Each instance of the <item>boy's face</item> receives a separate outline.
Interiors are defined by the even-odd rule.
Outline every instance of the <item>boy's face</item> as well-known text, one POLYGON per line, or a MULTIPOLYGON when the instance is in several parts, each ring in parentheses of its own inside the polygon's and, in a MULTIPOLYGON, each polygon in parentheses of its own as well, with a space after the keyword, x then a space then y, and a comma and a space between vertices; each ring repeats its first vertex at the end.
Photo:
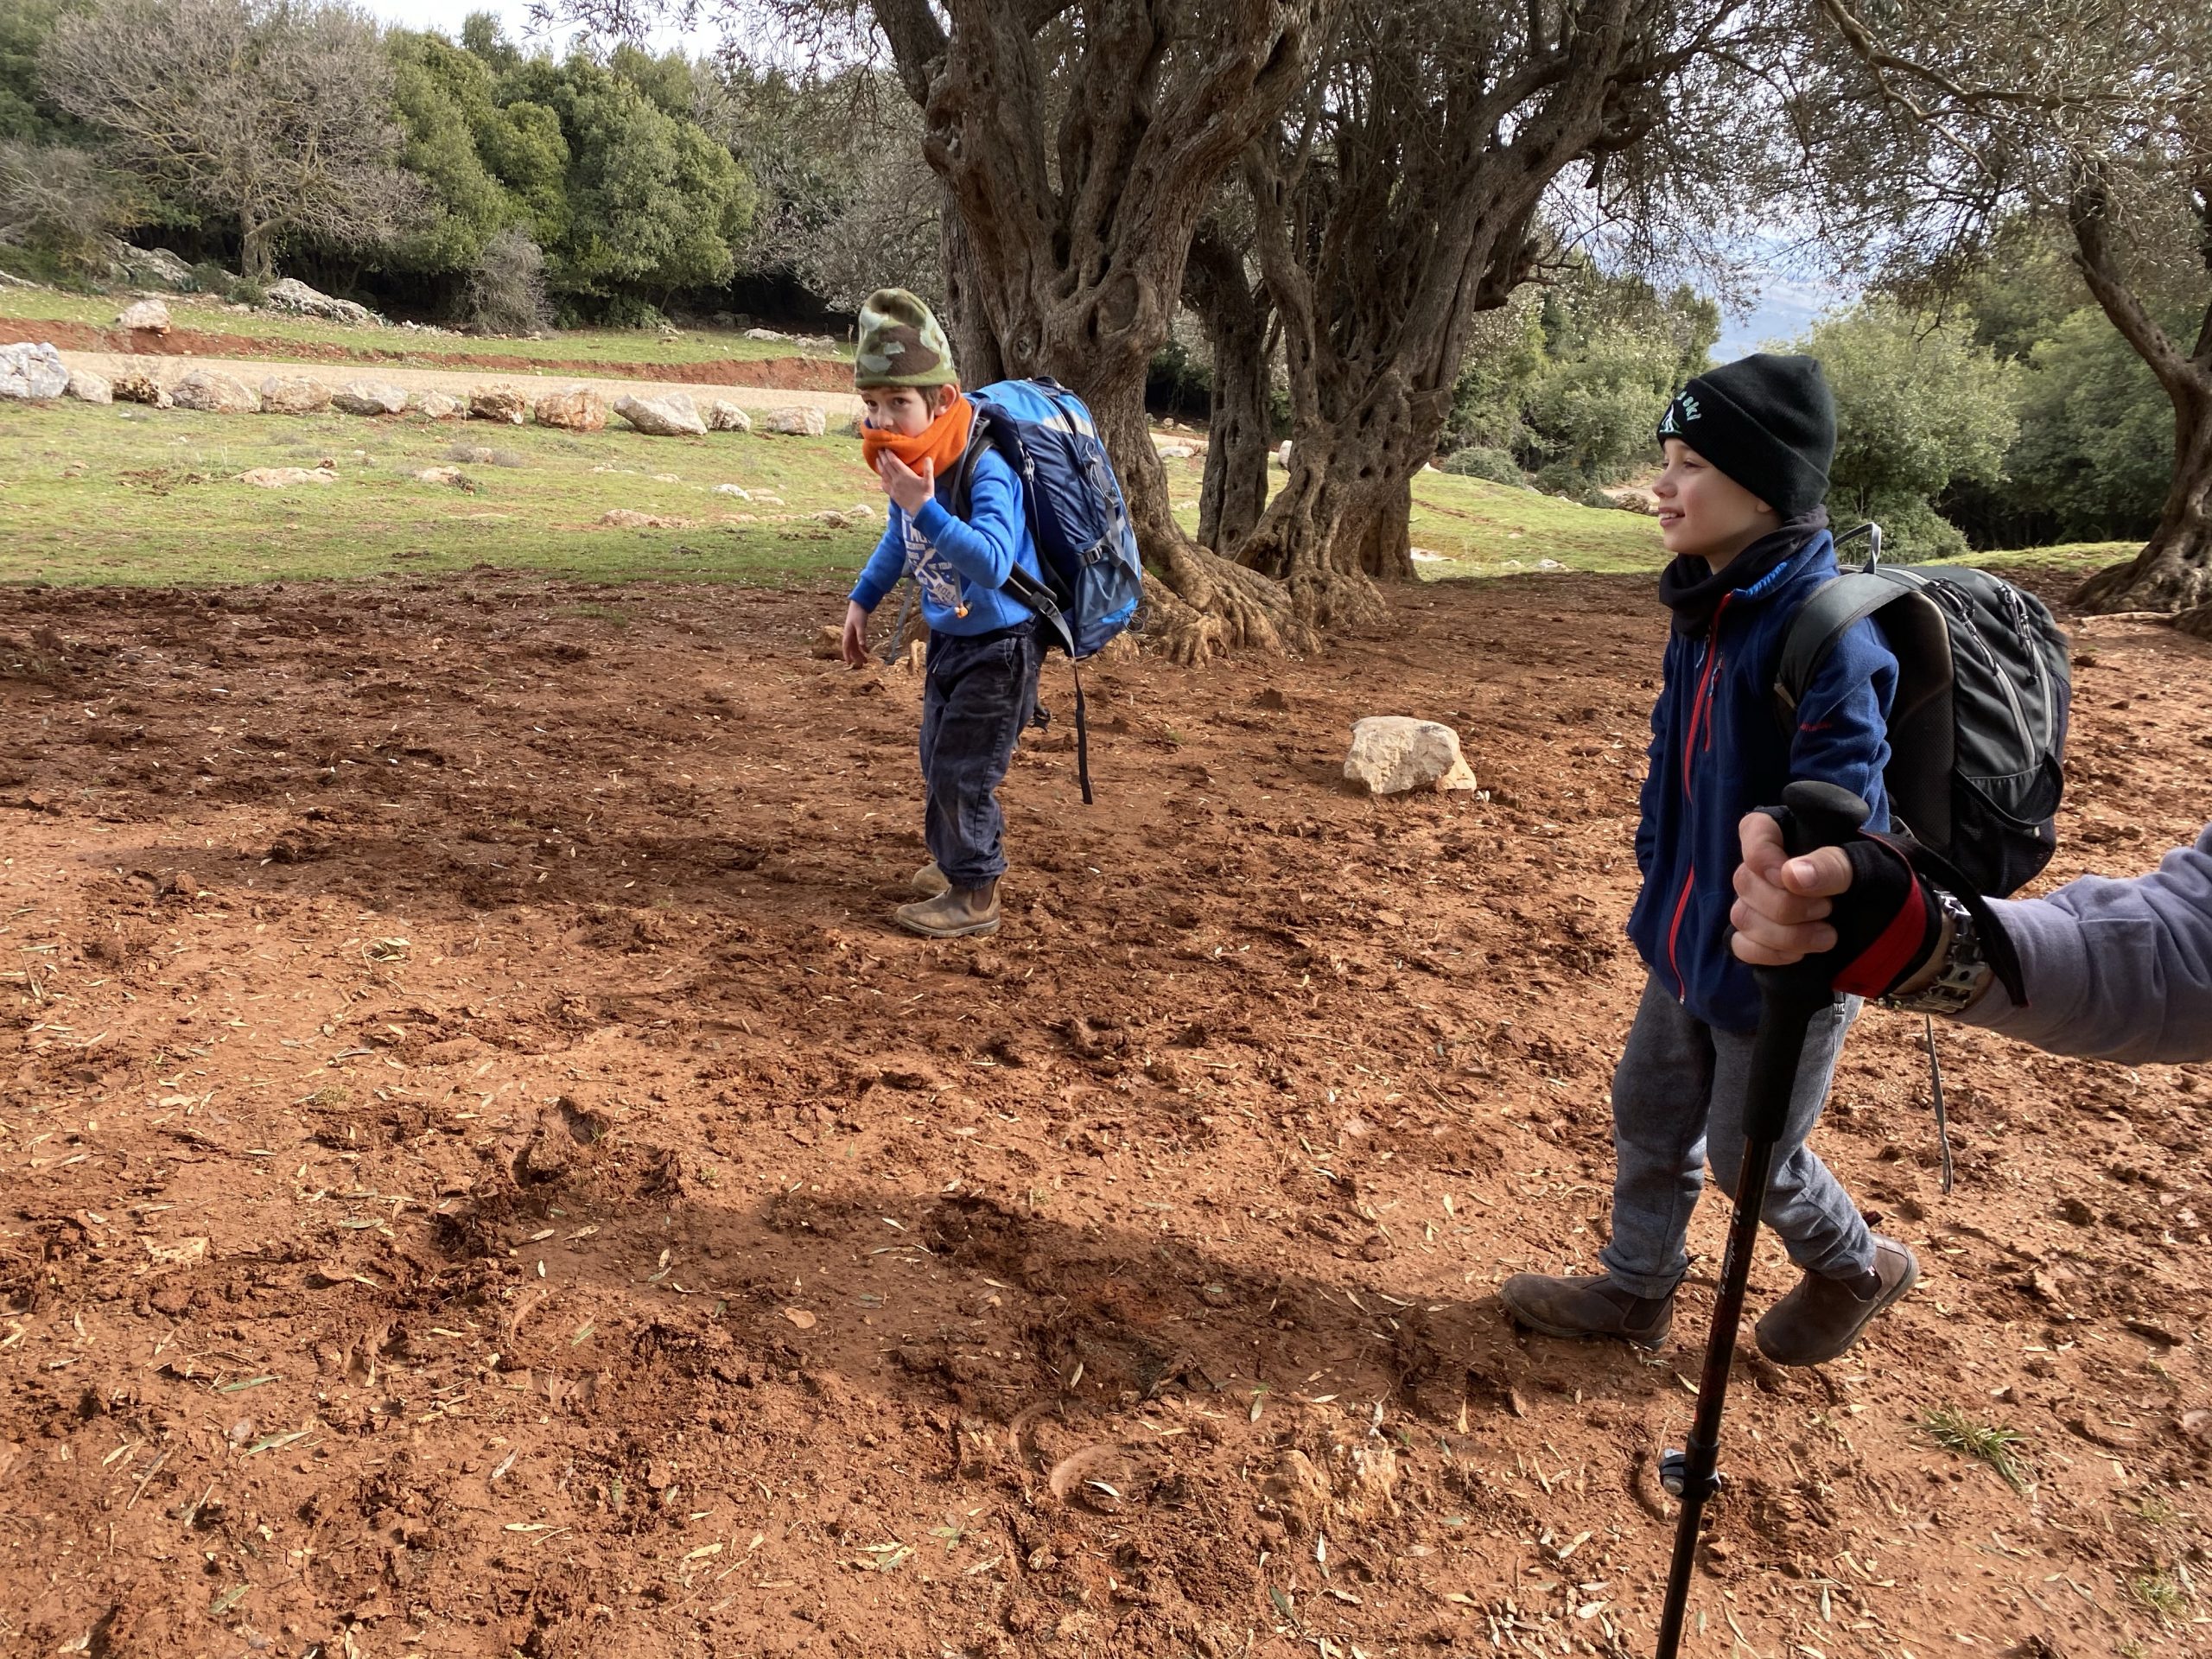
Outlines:
POLYGON ((1670 438, 1664 441, 1665 466, 1654 488, 1663 544, 1670 553, 1705 557, 1718 569, 1751 543, 1777 527, 1779 516, 1766 503, 1711 465, 1681 440, 1670 438))
POLYGON ((905 436, 918 436, 926 430, 951 392, 950 388, 873 387, 859 390, 866 411, 866 424, 874 429, 894 432, 905 436))

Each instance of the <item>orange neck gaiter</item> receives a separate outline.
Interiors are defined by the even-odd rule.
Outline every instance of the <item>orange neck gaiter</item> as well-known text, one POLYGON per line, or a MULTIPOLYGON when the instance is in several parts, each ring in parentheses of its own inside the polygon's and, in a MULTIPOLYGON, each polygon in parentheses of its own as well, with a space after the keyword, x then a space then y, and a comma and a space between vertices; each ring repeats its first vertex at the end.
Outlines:
POLYGON ((950 475, 968 445, 974 416, 974 406, 956 390, 953 400, 920 434, 910 436, 886 429, 863 428, 863 459, 873 470, 882 453, 893 453, 918 474, 924 470, 925 462, 934 461, 936 479, 943 480, 950 475))

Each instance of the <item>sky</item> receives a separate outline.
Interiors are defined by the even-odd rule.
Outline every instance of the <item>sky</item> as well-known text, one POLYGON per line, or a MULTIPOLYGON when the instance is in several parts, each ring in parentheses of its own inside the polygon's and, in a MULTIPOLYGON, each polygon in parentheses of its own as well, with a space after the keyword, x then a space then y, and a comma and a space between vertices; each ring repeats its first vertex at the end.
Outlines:
MULTIPOLYGON (((1800 334, 1819 312, 1845 302, 1849 295, 1834 285, 1778 270, 1760 276, 1757 302, 1745 317, 1724 316, 1723 334, 1713 354, 1716 361, 1725 361, 1800 334)), ((558 50, 567 46, 570 33, 534 37, 529 31, 529 0, 357 0, 372 15, 391 24, 419 29, 435 29, 457 36, 463 19, 472 10, 490 10, 504 19, 509 38, 533 46, 546 41, 558 50)), ((710 24, 688 33, 671 29, 658 32, 652 44, 661 48, 679 48, 696 55, 711 52, 718 43, 718 32, 710 24)))

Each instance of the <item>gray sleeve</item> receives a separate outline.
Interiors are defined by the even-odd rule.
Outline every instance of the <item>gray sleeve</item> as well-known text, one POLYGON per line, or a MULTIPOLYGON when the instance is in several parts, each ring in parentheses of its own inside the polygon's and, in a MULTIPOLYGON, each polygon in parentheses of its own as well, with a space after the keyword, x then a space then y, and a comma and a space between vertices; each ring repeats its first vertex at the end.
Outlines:
POLYGON ((2133 880, 2083 877, 2037 900, 1995 902, 1993 907, 2020 955, 2028 1006, 2016 1007, 2001 987, 1993 987, 1962 1019, 2059 1053, 2133 1063, 2179 1063, 2212 1058, 2212 827, 2194 845, 2169 853, 2156 872, 2133 880))

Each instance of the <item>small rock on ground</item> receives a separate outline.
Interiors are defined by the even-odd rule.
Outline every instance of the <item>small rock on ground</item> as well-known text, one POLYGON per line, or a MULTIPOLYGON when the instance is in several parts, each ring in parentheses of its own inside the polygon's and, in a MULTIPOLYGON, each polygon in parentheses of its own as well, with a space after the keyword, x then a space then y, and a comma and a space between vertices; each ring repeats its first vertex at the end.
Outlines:
POLYGON ((406 410, 408 399, 405 389, 391 384, 369 380, 355 380, 342 386, 332 397, 332 406, 345 413, 365 416, 399 415, 406 410))
POLYGON ((614 412, 639 432, 651 435, 704 435, 708 428, 688 394, 672 392, 648 398, 629 394, 614 403, 614 412))
POLYGON ((192 370, 170 392, 176 407, 222 414, 257 413, 260 406, 258 396, 243 382, 222 372, 204 367, 192 370))
POLYGON ((51 343, 25 344, 0 346, 0 397, 42 400, 60 397, 69 385, 70 373, 51 343))
POLYGON ((766 416, 768 431, 779 435, 818 437, 824 435, 827 429, 826 417, 823 410, 814 405, 792 405, 777 408, 766 416))
POLYGON ((173 327, 168 308, 159 299, 143 299, 127 307, 117 317, 117 325, 124 330, 149 332, 166 335, 173 327))
POLYGON ((1418 790, 1472 791, 1478 784, 1462 756, 1458 734, 1447 725, 1403 716, 1371 716, 1357 721, 1344 770, 1345 779, 1371 794, 1386 795, 1418 790))

